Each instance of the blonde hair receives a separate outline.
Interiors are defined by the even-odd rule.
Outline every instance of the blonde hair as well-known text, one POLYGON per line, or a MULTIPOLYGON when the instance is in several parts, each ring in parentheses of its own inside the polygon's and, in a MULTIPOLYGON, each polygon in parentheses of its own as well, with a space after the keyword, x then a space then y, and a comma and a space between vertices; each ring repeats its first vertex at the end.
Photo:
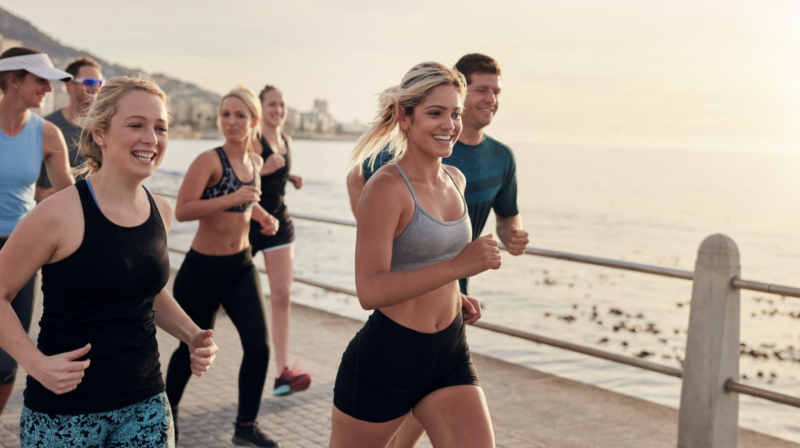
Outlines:
POLYGON ((436 62, 425 62, 417 65, 407 72, 398 86, 391 87, 380 93, 376 117, 369 130, 361 136, 350 156, 348 171, 358 168, 363 173, 363 162, 369 159, 369 167, 374 166, 375 160, 380 152, 388 143, 392 161, 398 160, 407 149, 407 135, 399 126, 401 107, 406 116, 413 116, 415 107, 422 103, 432 89, 441 85, 451 85, 455 87, 462 103, 466 94, 466 81, 461 73, 436 62))
POLYGON ((262 126, 261 122, 263 113, 261 103, 254 93, 247 87, 240 85, 232 90, 220 100, 217 117, 217 127, 222 130, 221 120, 220 116, 222 112, 222 105, 225 99, 234 97, 240 99, 248 109, 253 117, 258 119, 253 129, 251 134, 247 136, 247 150, 253 154, 254 150, 252 143, 254 138, 260 138, 262 131, 262 126))
POLYGON ((97 129, 108 131, 112 118, 116 114, 119 101, 129 92, 140 91, 157 96, 164 104, 165 108, 169 111, 170 99, 157 84, 149 77, 140 74, 133 77, 121 76, 112 78, 103 84, 86 116, 79 120, 79 124, 82 128, 78 144, 79 154, 87 159, 82 165, 73 169, 72 173, 76 175, 91 174, 101 169, 103 161, 102 148, 95 142, 92 130, 97 129))

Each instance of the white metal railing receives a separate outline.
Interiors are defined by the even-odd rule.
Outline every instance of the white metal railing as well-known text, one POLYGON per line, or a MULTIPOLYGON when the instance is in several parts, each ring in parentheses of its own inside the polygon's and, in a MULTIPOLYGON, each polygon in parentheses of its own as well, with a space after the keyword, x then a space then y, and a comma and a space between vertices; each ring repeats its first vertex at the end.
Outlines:
MULTIPOLYGON (((667 366, 484 322, 476 322, 473 326, 487 330, 683 379, 679 416, 678 446, 682 448, 719 448, 736 446, 738 422, 738 394, 744 394, 795 407, 800 407, 800 398, 786 395, 744 384, 735 380, 739 375, 739 321, 740 289, 749 290, 800 298, 800 288, 739 279, 739 253, 734 241, 723 235, 711 235, 700 246, 694 272, 530 247, 526 249, 525 254, 693 281, 692 303, 684 369, 667 366)), ((300 213, 292 213, 293 218, 352 227, 356 225, 354 221, 300 213)), ((296 276, 294 281, 334 292, 356 296, 356 291, 296 276)), ((173 252, 185 254, 185 251, 169 248, 173 252)), ((158 193, 174 199, 174 195, 158 193)))

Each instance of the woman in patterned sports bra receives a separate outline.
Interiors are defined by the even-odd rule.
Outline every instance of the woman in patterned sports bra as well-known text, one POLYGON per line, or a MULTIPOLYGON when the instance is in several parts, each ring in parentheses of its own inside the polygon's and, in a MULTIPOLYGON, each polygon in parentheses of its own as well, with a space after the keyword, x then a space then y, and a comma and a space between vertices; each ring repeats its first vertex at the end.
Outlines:
MULTIPOLYGON (((263 433, 255 422, 266 377, 269 355, 266 316, 258 271, 253 263, 248 235, 251 218, 259 223, 264 234, 272 236, 278 229, 278 221, 259 207, 261 158, 253 152, 252 140, 260 131, 261 107, 255 95, 248 89, 240 86, 224 96, 219 106, 218 123, 227 140, 222 146, 203 153, 192 163, 183 180, 176 206, 176 218, 180 221, 200 220, 198 230, 175 280, 174 294, 177 301, 192 319, 204 328, 213 328, 217 310, 222 305, 240 333, 244 353, 239 376, 239 406, 233 441, 235 445, 272 447, 279 446, 263 433)), ((176 440, 179 436, 177 421, 178 405, 190 376, 188 347, 182 343, 173 354, 169 364, 166 389, 176 423, 176 440)))
POLYGON ((254 256, 258 251, 263 253, 270 289, 272 336, 278 375, 275 379, 273 395, 280 396, 306 390, 310 386, 311 378, 309 374, 303 372, 297 366, 289 367, 289 329, 291 308, 290 293, 293 279, 294 239, 293 224, 283 200, 288 182, 298 189, 302 188, 303 180, 300 176, 290 174, 291 162, 290 146, 291 138, 281 132, 287 113, 284 97, 281 91, 272 86, 266 86, 259 95, 264 116, 262 122, 262 135, 253 141, 254 149, 264 159, 264 165, 261 170, 262 194, 260 204, 267 212, 275 216, 281 222, 278 231, 273 237, 262 234, 258 223, 251 220, 250 240, 254 256))

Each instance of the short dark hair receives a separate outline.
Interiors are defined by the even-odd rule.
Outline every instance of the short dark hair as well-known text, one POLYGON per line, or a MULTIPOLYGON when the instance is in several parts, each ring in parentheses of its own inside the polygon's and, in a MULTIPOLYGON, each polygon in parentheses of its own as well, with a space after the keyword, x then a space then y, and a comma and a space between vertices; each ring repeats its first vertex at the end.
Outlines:
MULTIPOLYGON (((24 47, 13 47, 0 54, 0 59, 41 53, 41 52, 32 48, 24 47)), ((28 71, 24 70, 20 70, 0 71, 0 90, 5 92, 7 88, 7 75, 12 74, 18 79, 23 77, 28 71)))
POLYGON ((472 82, 471 77, 474 74, 493 74, 501 76, 501 70, 498 62, 494 59, 486 55, 478 53, 473 53, 462 56, 455 65, 455 69, 462 73, 465 77, 468 85, 472 82))
POLYGON ((102 66, 98 62, 92 58, 87 56, 83 56, 71 62, 64 70, 75 78, 77 78, 78 73, 81 67, 88 66, 94 67, 98 70, 102 70, 102 66))

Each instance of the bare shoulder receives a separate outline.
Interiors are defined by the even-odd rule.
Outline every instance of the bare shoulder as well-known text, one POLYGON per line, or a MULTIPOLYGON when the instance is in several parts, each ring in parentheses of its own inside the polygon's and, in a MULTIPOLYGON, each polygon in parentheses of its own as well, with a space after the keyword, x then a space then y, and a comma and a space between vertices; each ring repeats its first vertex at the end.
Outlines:
POLYGON ((43 134, 44 138, 58 138, 60 135, 63 139, 63 135, 60 129, 54 124, 48 120, 44 120, 43 130, 43 134))
POLYGON ((49 233, 62 228, 74 228, 72 225, 76 219, 82 220, 83 216, 83 209, 77 187, 73 185, 58 192, 52 195, 40 203, 25 217, 26 225, 36 228, 47 229, 49 233))
POLYGON ((293 140, 290 136, 286 134, 282 134, 282 135, 285 140, 287 144, 291 145, 293 141, 293 140))
POLYGON ((386 196, 390 197, 398 192, 402 188, 406 188, 405 182, 397 169, 391 165, 385 165, 377 170, 366 183, 364 192, 371 191, 376 191, 372 194, 377 194, 381 196, 386 196))
POLYGON ((62 145, 66 147, 66 142, 64 137, 60 129, 56 125, 49 121, 44 120, 43 131, 43 140, 46 146, 50 146, 61 143, 62 145))
POLYGON ((172 222, 173 216, 173 208, 170 201, 166 198, 156 194, 151 194, 161 216, 161 218, 165 225, 168 232, 172 222))
POLYGON ((443 164, 443 168, 451 175, 461 191, 463 192, 465 189, 467 181, 463 173, 457 168, 455 166, 443 164))
POLYGON ((211 171, 217 168, 221 169, 222 165, 219 156, 215 150, 211 149, 203 152, 194 160, 190 166, 189 170, 192 170, 211 171))

